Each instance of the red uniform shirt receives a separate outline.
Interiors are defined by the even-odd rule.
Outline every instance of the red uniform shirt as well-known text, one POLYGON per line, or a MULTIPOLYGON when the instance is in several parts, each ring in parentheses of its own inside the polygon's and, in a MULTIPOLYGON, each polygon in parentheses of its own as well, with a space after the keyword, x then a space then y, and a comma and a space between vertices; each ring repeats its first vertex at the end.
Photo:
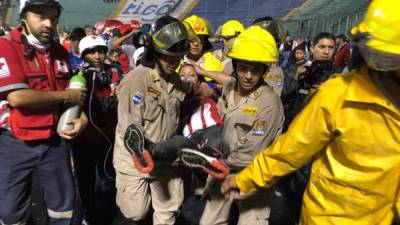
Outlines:
POLYGON ((347 44, 346 44, 337 50, 337 51, 334 57, 333 65, 338 68, 343 69, 347 64, 350 59, 351 55, 350 49, 347 44))
MULTIPOLYGON (((18 89, 23 89, 28 88, 40 91, 59 91, 63 90, 67 87, 71 71, 69 64, 68 52, 60 45, 53 43, 45 53, 33 48, 34 56, 32 60, 28 60, 24 55, 24 45, 21 40, 21 29, 17 28, 12 31, 9 37, 0 37, 0 101, 6 101, 7 94, 18 89)), ((37 140, 50 138, 55 132, 60 114, 61 104, 36 108, 13 108, 8 105, 0 109, 0 116, 7 117, 7 119, 3 118, 0 125, 2 127, 9 127, 12 133, 17 139, 24 140, 37 140), (8 117, 6 113, 10 113, 8 117)))
POLYGON ((121 70, 122 68, 123 73, 128 73, 130 71, 130 67, 129 58, 126 53, 123 52, 122 51, 118 57, 118 61, 121 65, 121 70))

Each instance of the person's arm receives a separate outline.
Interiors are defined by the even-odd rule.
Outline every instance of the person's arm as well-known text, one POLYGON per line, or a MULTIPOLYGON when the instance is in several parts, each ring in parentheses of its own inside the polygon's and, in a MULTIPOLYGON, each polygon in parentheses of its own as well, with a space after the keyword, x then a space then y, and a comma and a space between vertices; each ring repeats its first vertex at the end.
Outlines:
POLYGON ((205 76, 210 78, 215 81, 219 84, 223 85, 223 86, 230 82, 232 80, 232 76, 226 74, 222 72, 211 71, 207 71, 203 70, 200 66, 196 65, 195 64, 195 68, 198 75, 205 77, 205 76))
POLYGON ((201 82, 201 83, 198 90, 196 94, 197 94, 202 97, 209 97, 214 98, 216 94, 217 95, 216 91, 212 88, 205 82, 201 82))
POLYGON ((59 133, 60 136, 68 140, 71 140, 78 136, 87 126, 88 124, 88 119, 85 113, 82 111, 80 116, 81 117, 70 122, 70 124, 73 124, 73 129, 69 131, 64 131, 66 132, 59 133))
POLYGON ((249 166, 233 177, 228 178, 224 183, 221 191, 228 197, 235 189, 246 193, 262 187, 270 187, 278 178, 290 173, 301 167, 314 155, 318 152, 324 150, 326 146, 335 135, 333 125, 333 112, 335 107, 333 102, 332 96, 324 95, 323 91, 319 90, 303 110, 292 123, 287 132, 279 138, 268 148, 259 153, 249 166))
POLYGON ((284 71, 284 79, 282 95, 283 99, 296 93, 297 80, 296 77, 297 69, 295 65, 289 65, 284 71))
POLYGON ((146 87, 144 79, 139 76, 145 76, 145 74, 132 74, 132 71, 126 75, 126 77, 119 83, 117 92, 118 100, 118 119, 121 130, 125 131, 129 125, 133 124, 137 125, 143 129, 143 115, 145 107, 146 87))
MULTIPOLYGON (((150 114, 150 116, 157 116, 153 114, 154 112, 145 112, 145 108, 147 108, 150 106, 146 106, 146 101, 150 100, 145 98, 153 98, 147 94, 147 87, 145 81, 145 76, 148 75, 137 70, 129 72, 121 82, 119 86, 119 90, 117 95, 119 100, 118 109, 118 127, 123 133, 126 138, 126 134, 130 132, 130 127, 134 127, 132 125, 144 132, 144 119, 150 114), (136 72, 133 76, 132 72, 136 72)), ((143 159, 146 163, 145 166, 139 158, 139 157, 134 154, 132 155, 132 159, 136 169, 142 173, 150 173, 154 168, 154 163, 150 154, 146 149, 143 149, 143 159)))
POLYGON ((118 47, 122 45, 124 42, 126 40, 135 34, 138 33, 138 30, 133 30, 131 31, 125 35, 115 39, 112 43, 112 47, 113 49, 118 47))
POLYGON ((344 55, 344 62, 345 62, 344 66, 346 66, 348 63, 351 57, 351 52, 349 47, 348 46, 348 45, 345 46, 344 55))
POLYGON ((12 107, 23 108, 38 108, 51 105, 62 103, 70 103, 74 104, 83 105, 86 97, 86 89, 67 89, 63 91, 40 91, 32 89, 19 89, 10 92, 7 96, 7 100, 12 107))

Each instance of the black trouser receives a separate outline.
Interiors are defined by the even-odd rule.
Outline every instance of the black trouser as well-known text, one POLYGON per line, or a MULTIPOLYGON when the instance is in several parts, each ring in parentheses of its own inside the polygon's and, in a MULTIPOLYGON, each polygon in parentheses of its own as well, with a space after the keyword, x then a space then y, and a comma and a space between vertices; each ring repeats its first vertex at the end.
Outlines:
POLYGON ((189 138, 179 135, 174 136, 169 139, 165 141, 160 142, 154 145, 149 145, 150 150, 154 159, 168 161, 172 161, 178 158, 180 153, 181 149, 186 148, 197 149, 199 144, 205 143, 204 147, 213 147, 218 149, 225 155, 224 149, 222 146, 222 141, 221 137, 222 127, 216 125, 194 132, 192 136, 189 138))
POLYGON ((73 178, 70 165, 70 145, 56 134, 50 139, 34 141, 24 141, 16 139, 9 131, 0 129, 0 219, 3 224, 17 224, 22 223, 31 205, 31 197, 30 195, 32 176, 33 171, 36 171, 45 204, 47 208, 48 220, 48 224, 67 225, 71 224, 75 195, 73 178))
POLYGON ((85 212, 85 219, 92 225, 107 225, 111 223, 116 212, 116 205, 115 200, 116 192, 114 179, 115 175, 112 164, 112 147, 110 148, 110 144, 104 139, 95 139, 92 141, 86 141, 80 140, 73 143, 73 148, 75 167, 79 190, 80 195, 85 212), (104 163, 108 152, 108 156, 104 169, 104 163), (105 174, 105 170, 107 171, 107 175, 105 174), (107 176, 109 174, 111 178, 107 176))

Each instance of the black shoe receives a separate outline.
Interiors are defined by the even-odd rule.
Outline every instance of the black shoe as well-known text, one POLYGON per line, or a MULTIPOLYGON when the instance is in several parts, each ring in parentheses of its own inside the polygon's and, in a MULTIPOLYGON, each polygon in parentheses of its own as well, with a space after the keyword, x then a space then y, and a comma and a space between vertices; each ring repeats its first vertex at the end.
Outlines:
POLYGON ((181 158, 183 163, 187 166, 191 168, 199 168, 203 169, 203 171, 216 178, 221 179, 225 178, 229 173, 229 168, 225 164, 220 161, 218 156, 220 155, 219 151, 210 147, 206 147, 201 150, 198 150, 185 148, 181 150, 181 158))
POLYGON ((154 167, 154 163, 153 163, 151 155, 145 150, 144 149, 145 143, 145 139, 144 135, 142 131, 137 125, 133 124, 127 127, 124 137, 124 144, 127 150, 131 153, 133 162, 135 166, 140 172, 144 173, 148 173, 152 171, 154 167))
POLYGON ((134 124, 127 126, 127 128, 124 137, 124 144, 127 149, 131 154, 135 154, 139 159, 143 159, 143 152, 144 148, 145 140, 144 134, 138 126, 134 124))

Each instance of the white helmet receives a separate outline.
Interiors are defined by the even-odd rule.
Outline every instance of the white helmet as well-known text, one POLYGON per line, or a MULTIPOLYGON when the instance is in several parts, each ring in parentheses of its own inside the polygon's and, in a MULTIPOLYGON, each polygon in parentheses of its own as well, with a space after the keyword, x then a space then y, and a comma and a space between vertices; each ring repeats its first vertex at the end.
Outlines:
POLYGON ((134 52, 133 56, 134 66, 137 67, 140 60, 142 59, 144 51, 144 47, 143 46, 139 48, 134 52))
POLYGON ((30 7, 37 6, 49 6, 57 8, 58 11, 60 12, 62 8, 59 2, 59 0, 20 0, 20 4, 19 11, 20 14, 24 11, 30 7))
POLYGON ((83 60, 84 55, 89 51, 96 48, 99 48, 103 50, 107 53, 108 49, 108 47, 106 43, 101 37, 94 35, 90 35, 85 37, 80 41, 79 46, 80 56, 83 60))

